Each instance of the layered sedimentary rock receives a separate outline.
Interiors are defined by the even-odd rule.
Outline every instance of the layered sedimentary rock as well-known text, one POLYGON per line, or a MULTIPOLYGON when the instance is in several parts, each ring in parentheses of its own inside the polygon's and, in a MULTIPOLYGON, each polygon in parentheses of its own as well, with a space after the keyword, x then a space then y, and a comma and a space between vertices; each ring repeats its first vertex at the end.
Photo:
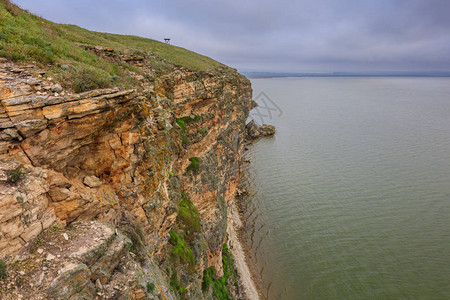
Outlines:
POLYGON ((252 140, 256 139, 260 137, 269 136, 271 136, 275 134, 275 126, 271 125, 264 124, 260 126, 253 120, 246 125, 247 134, 247 138, 248 140, 252 140))
MULTIPOLYGON (((55 88, 50 78, 42 75, 46 72, 32 65, 18 66, 3 59, 0 66, 0 257, 13 264, 15 260, 39 259, 45 261, 47 257, 35 257, 29 248, 53 229, 64 230, 66 225, 85 229, 72 232, 71 241, 84 236, 84 243, 95 244, 96 234, 84 235, 92 220, 99 229, 102 221, 110 227, 115 239, 122 239, 120 249, 109 252, 118 264, 101 276, 94 263, 88 263, 76 255, 58 265, 60 273, 43 273, 47 281, 37 286, 25 269, 15 271, 24 273, 23 287, 40 293, 29 293, 31 297, 55 297, 58 284, 67 286, 82 274, 87 280, 57 296, 66 299, 105 297, 110 294, 138 299, 212 298, 212 291, 201 287, 204 270, 212 266, 217 276, 222 276, 222 252, 228 223, 227 212, 238 182, 243 143, 246 134, 245 123, 251 104, 251 88, 248 80, 229 68, 220 73, 192 72, 179 67, 157 76, 146 63, 145 59, 113 55, 113 49, 85 46, 99 55, 108 56, 112 61, 130 59, 149 76, 140 78, 142 84, 134 89, 120 90, 115 88, 98 90, 77 94, 55 88), (114 289, 112 282, 120 283, 120 289, 114 289)), ((10 288, 3 292, 4 297, 15 298, 21 289, 10 288)), ((61 257, 74 254, 62 251, 61 257)), ((109 245, 100 251, 107 254, 109 245)))

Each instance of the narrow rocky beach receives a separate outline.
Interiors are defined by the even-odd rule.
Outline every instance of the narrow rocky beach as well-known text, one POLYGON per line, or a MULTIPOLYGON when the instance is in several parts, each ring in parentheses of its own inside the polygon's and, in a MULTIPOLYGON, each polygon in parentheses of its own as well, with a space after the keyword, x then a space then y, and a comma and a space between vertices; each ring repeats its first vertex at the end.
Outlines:
POLYGON ((237 269, 239 276, 239 283, 242 288, 247 299, 252 300, 261 298, 258 291, 257 286, 254 281, 249 265, 245 252, 245 250, 239 236, 239 232, 243 225, 243 223, 235 202, 233 201, 229 206, 228 213, 229 217, 228 226, 228 230, 229 245, 235 261, 235 268, 237 269))

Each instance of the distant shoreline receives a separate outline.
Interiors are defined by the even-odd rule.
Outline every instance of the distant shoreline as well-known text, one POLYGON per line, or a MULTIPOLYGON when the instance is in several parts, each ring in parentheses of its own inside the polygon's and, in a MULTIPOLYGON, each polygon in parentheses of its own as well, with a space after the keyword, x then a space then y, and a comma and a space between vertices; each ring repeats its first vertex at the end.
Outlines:
POLYGON ((346 77, 450 77, 450 72, 385 72, 363 73, 338 72, 332 73, 282 73, 260 72, 241 72, 242 74, 251 79, 266 78, 290 78, 311 77, 337 77, 335 78, 346 77))
POLYGON ((320 76, 251 76, 245 75, 249 79, 259 79, 280 78, 449 78, 450 76, 450 75, 446 76, 415 76, 411 75, 407 76, 406 75, 390 76, 359 76, 324 76, 326 75, 320 76))

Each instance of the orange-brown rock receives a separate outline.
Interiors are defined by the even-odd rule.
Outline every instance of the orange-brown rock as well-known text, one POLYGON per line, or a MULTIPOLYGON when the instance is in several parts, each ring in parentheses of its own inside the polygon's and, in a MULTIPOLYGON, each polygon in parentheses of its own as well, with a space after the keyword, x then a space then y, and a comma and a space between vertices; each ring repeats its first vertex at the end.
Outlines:
MULTIPOLYGON (((104 221, 127 233, 132 238, 134 255, 140 251, 141 259, 152 258, 164 269, 170 270, 164 278, 176 276, 187 289, 185 297, 192 299, 202 299, 201 280, 204 268, 214 267, 218 276, 222 275, 222 247, 225 241, 228 223, 227 206, 233 198, 240 175, 241 154, 245 137, 245 124, 251 104, 251 89, 249 81, 235 71, 226 69, 222 73, 194 72, 179 68, 155 76, 151 61, 138 56, 118 54, 108 49, 86 46, 89 51, 115 60, 124 59, 149 74, 139 80, 144 86, 126 90, 111 88, 75 94, 66 91, 59 96, 41 87, 43 79, 25 70, 14 73, 15 65, 6 61, 0 63, 0 259, 16 254, 41 233, 54 224, 62 226, 80 221, 104 221), (170 230, 179 232, 186 240, 193 257, 193 266, 187 266, 179 259, 174 260, 169 235, 170 230), (200 217, 199 228, 177 224, 182 193, 190 199, 200 217), (7 173, 22 165, 22 173, 14 183, 9 179, 7 173), (192 167, 192 158, 197 158, 198 166, 192 167)), ((123 242, 117 241, 109 244, 98 264, 72 260, 48 288, 54 291, 65 285, 63 292, 70 297, 74 295, 73 285, 81 286, 77 293, 91 293, 95 282, 104 287, 113 282, 126 282, 127 289, 119 294, 140 299, 147 295, 145 284, 119 273, 117 269, 122 258, 131 256, 130 264, 137 264, 127 272, 143 272, 123 242), (86 281, 82 278, 85 271, 90 280, 86 281)), ((154 288, 163 300, 173 293, 164 288, 154 288)), ((116 295, 113 287, 103 295, 116 295)))

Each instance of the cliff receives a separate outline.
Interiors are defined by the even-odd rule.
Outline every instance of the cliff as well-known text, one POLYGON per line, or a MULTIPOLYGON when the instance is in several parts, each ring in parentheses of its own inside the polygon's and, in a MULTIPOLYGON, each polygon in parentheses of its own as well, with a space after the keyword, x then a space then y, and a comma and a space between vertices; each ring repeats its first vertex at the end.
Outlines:
POLYGON ((252 93, 250 82, 235 70, 187 50, 140 38, 95 33, 66 25, 54 24, 21 10, 7 1, 0 1, 2 39, 0 46, 0 262, 6 261, 6 272, 0 263, 0 295, 2 299, 16 299, 20 296, 32 299, 224 299, 244 296, 239 284, 239 274, 234 267, 227 232, 232 232, 230 215, 240 172, 241 157, 252 93), (33 51, 43 41, 53 55, 43 60, 42 53, 33 51), (20 29, 23 34, 17 42, 16 37, 20 29))

